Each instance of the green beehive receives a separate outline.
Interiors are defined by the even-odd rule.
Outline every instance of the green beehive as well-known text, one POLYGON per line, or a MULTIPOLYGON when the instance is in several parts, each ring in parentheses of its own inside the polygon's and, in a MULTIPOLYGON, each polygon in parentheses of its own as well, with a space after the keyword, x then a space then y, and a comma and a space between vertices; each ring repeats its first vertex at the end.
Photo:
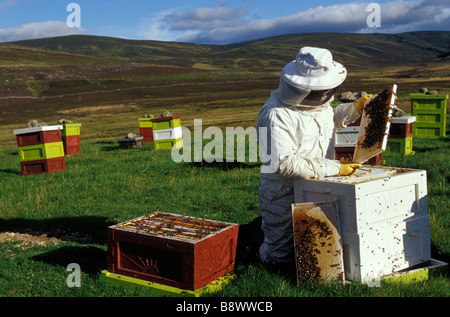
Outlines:
POLYGON ((402 138, 389 138, 387 144, 386 149, 383 153, 383 155, 411 155, 415 153, 412 149, 413 149, 413 138, 411 135, 410 137, 402 138))
POLYGON ((446 120, 446 107, 448 95, 435 95, 420 93, 410 94, 411 102, 412 114, 416 117, 416 121, 413 126, 413 137, 424 138, 436 138, 445 136, 446 120))

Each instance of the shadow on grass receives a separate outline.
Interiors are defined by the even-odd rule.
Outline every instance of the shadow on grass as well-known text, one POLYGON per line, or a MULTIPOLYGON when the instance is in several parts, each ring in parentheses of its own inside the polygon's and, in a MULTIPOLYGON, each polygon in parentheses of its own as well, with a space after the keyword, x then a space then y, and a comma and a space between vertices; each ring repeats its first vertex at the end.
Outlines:
POLYGON ((219 169, 224 171, 238 169, 248 169, 259 168, 261 164, 257 163, 235 162, 218 162, 214 161, 212 162, 208 162, 204 160, 201 161, 203 162, 196 162, 186 163, 186 166, 191 167, 203 168, 204 167, 219 169))
POLYGON ((447 276, 449 276, 450 270, 450 255, 440 250, 433 244, 431 244, 431 256, 433 259, 447 263, 448 265, 444 267, 441 271, 445 271, 447 276))
POLYGON ((20 218, 6 219, 0 219, 0 232, 10 232, 25 233, 37 235, 45 234, 49 237, 54 237, 66 241, 83 243, 106 244, 107 238, 107 228, 115 223, 110 222, 106 217, 90 216, 83 216, 81 217, 64 217, 48 219, 26 219, 20 218))
POLYGON ((16 218, 7 220, 0 219, 0 232, 12 232, 32 235, 39 239, 42 235, 46 235, 46 238, 56 238, 66 242, 76 242, 82 244, 79 246, 62 246, 48 252, 34 256, 32 260, 43 262, 56 266, 61 266, 65 268, 71 263, 75 263, 79 265, 82 272, 89 274, 98 274, 102 270, 107 268, 107 252, 97 247, 85 244, 93 244, 106 245, 107 241, 107 228, 115 223, 110 222, 106 217, 90 216, 84 216, 82 217, 75 217, 44 219, 41 220, 16 218))
POLYGON ((82 272, 89 274, 96 274, 107 268, 107 252, 98 248, 89 246, 73 247, 62 247, 52 251, 32 257, 33 260, 57 266, 67 267, 70 263, 75 263, 79 265, 82 272))
POLYGON ((7 174, 12 174, 21 175, 21 171, 20 170, 6 169, 0 169, 0 174, 4 173, 7 174))
POLYGON ((101 148, 101 151, 113 151, 118 150, 121 148, 118 145, 116 146, 105 146, 101 148))

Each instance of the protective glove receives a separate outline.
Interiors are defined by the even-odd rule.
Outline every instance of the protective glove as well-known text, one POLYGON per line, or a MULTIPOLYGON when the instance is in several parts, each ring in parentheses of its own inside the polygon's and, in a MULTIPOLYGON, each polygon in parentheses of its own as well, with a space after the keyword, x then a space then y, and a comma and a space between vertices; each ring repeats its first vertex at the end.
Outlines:
POLYGON ((354 174, 358 169, 362 167, 362 165, 358 163, 354 162, 351 161, 347 159, 341 158, 340 161, 340 170, 338 176, 348 176, 354 174))
POLYGON ((367 100, 372 98, 373 96, 372 94, 368 94, 361 97, 354 102, 354 106, 358 113, 361 115, 363 110, 364 105, 367 100))

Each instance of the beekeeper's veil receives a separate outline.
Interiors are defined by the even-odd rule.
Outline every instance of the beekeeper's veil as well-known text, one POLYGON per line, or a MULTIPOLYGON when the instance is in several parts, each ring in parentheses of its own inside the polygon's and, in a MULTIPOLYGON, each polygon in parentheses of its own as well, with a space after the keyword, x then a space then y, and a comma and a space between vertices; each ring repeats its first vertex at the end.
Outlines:
POLYGON ((343 82, 347 75, 347 71, 343 65, 333 60, 331 52, 325 49, 312 47, 302 47, 295 60, 289 63, 283 68, 280 78, 280 85, 278 89, 279 98, 283 103, 294 106, 300 107, 304 106, 309 107, 316 107, 322 105, 331 99, 334 93, 343 82))

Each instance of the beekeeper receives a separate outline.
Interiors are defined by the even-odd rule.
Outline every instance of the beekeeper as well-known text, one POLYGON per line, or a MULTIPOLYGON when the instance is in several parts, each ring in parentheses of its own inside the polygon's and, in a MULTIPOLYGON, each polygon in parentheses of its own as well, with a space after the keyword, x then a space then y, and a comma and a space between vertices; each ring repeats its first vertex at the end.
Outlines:
POLYGON ((363 96, 355 102, 341 104, 333 109, 330 105, 334 93, 346 78, 347 72, 344 66, 333 60, 332 54, 328 50, 314 47, 302 47, 295 60, 287 64, 281 71, 279 87, 275 90, 259 112, 256 128, 261 151, 263 155, 259 188, 259 202, 262 219, 261 228, 264 234, 264 240, 259 250, 259 256, 262 262, 291 268, 295 259, 291 205, 294 201, 293 180, 297 178, 310 179, 319 179, 327 176, 348 175, 356 171, 361 165, 350 162, 341 162, 334 159, 334 132, 357 120, 361 114, 364 101, 372 95, 363 96))

